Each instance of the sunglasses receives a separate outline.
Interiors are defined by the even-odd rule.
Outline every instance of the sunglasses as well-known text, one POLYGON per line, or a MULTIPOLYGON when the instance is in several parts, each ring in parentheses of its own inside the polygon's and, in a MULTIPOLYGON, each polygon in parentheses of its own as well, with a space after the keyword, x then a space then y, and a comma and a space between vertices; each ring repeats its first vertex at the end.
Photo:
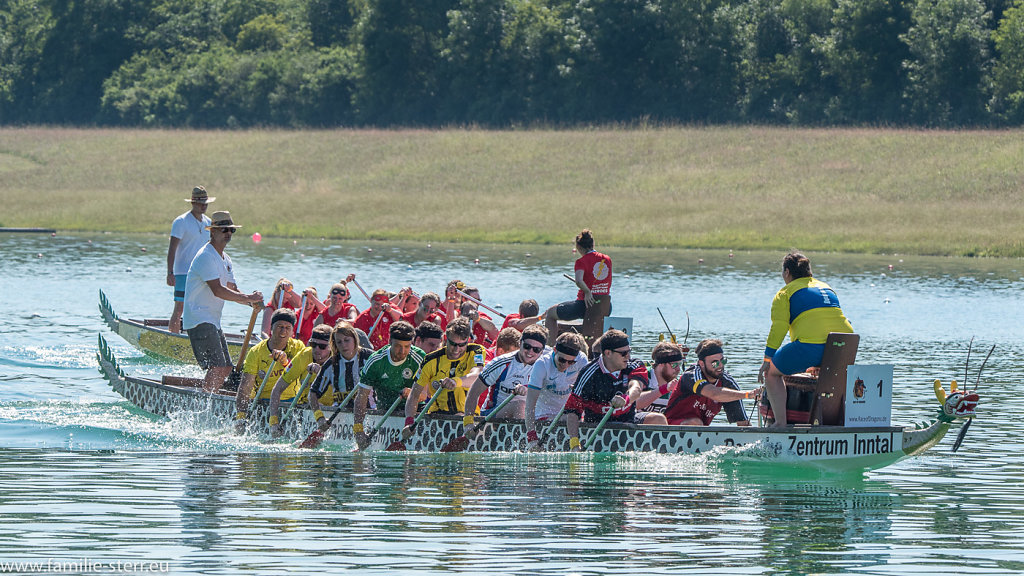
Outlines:
POLYGON ((727 359, 726 358, 722 358, 722 359, 710 362, 710 366, 714 368, 724 367, 727 363, 727 359))
POLYGON ((347 295, 347 291, 341 290, 335 289, 337 290, 332 290, 331 293, 333 295, 339 295, 343 296, 347 295))
POLYGON ((323 350, 328 348, 329 344, 327 343, 310 341, 309 343, 312 348, 323 350))
POLYGON ((461 342, 456 342, 451 340, 447 340, 447 345, 452 347, 455 348, 462 348, 467 346, 469 342, 469 340, 461 342))
POLYGON ((669 366, 674 369, 681 369, 683 364, 680 360, 676 362, 672 362, 668 363, 669 366))
POLYGON ((575 358, 568 358, 560 356, 556 356, 555 360, 558 364, 563 365, 567 365, 573 363, 575 360, 575 358))
POLYGON ((236 231, 235 230, 234 228, 229 228, 223 227, 225 228, 220 228, 220 231, 225 234, 232 234, 236 231))
POLYGON ((521 342, 521 348, 526 351, 530 351, 535 353, 539 353, 543 352, 544 348, 543 346, 533 346, 524 342, 521 342))
POLYGON ((624 351, 618 350, 612 350, 610 351, 620 355, 624 358, 626 359, 630 358, 631 350, 632 349, 628 348, 624 351))

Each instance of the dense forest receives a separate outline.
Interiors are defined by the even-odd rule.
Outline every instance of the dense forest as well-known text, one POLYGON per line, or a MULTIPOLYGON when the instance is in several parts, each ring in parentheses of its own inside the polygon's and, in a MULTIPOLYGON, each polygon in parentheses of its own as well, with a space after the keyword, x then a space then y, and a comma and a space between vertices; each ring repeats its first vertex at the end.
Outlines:
POLYGON ((1021 126, 1024 122, 1024 0, 0 0, 0 125, 30 124, 191 127, 484 126, 488 127, 663 123, 678 124, 880 125, 938 127, 1021 126))

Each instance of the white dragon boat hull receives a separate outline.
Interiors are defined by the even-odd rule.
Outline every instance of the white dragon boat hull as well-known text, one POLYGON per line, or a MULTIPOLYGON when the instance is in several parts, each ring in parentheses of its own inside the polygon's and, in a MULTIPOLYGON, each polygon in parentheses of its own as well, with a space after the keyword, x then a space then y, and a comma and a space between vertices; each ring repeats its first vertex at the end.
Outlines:
MULTIPOLYGON (((940 441, 949 429, 952 418, 937 418, 923 425, 861 428, 834 426, 796 426, 783 429, 727 426, 640 426, 610 423, 589 443, 595 452, 645 452, 679 454, 700 454, 718 450, 742 458, 795 463, 836 470, 875 469, 923 453, 940 441)), ((113 390, 144 411, 164 417, 184 411, 205 413, 210 421, 230 424, 235 413, 234 395, 206 393, 197 388, 164 384, 156 380, 127 376, 119 368, 101 335, 98 361, 113 390)), ((424 419, 406 445, 410 451, 437 452, 451 440, 462 434, 461 417, 438 416, 424 419)), ((522 421, 494 420, 468 447, 468 451, 491 452, 510 452, 523 450, 525 443, 522 421)), ((380 412, 371 411, 366 419, 366 428, 380 427, 367 450, 382 450, 400 438, 405 416, 395 414, 380 423, 380 412)), ((300 441, 316 429, 313 413, 303 407, 293 411, 284 425, 285 437, 300 441)), ((325 444, 353 448, 355 444, 352 413, 346 412, 339 415, 325 437, 325 444)), ((269 436, 267 402, 260 401, 250 416, 250 433, 269 436)), ((544 442, 544 449, 556 452, 567 450, 570 441, 563 426, 558 426, 544 442)), ((594 427, 583 424, 580 435, 587 438, 594 427)), ((333 409, 324 408, 328 418, 333 409)))

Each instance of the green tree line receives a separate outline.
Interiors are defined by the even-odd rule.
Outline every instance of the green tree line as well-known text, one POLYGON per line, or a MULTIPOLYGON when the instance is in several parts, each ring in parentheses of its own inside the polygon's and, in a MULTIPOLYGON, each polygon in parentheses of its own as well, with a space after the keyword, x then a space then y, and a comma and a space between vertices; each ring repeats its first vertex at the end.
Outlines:
POLYGON ((286 126, 291 127, 478 125, 492 127, 531 125, 564 126, 615 123, 754 123, 796 125, 1017 126, 1024 124, 1024 0, 0 0, 0 124, 208 127, 286 126))

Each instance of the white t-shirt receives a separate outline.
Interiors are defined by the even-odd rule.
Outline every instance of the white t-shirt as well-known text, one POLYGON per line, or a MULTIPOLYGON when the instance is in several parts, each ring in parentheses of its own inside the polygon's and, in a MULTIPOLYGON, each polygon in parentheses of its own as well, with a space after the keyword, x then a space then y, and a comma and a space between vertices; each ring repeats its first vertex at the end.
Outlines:
POLYGON ((508 395, 513 394, 518 385, 528 386, 533 366, 522 363, 518 358, 518 350, 501 355, 495 358, 484 367, 479 378, 490 388, 497 386, 492 395, 493 407, 502 402, 508 395))
POLYGON ((177 275, 183 275, 187 274, 192 261, 196 255, 210 239, 210 233, 205 227, 211 225, 211 219, 203 213, 201 220, 197 220, 190 212, 186 212, 173 220, 170 237, 180 239, 175 251, 172 274, 177 275))
POLYGON ((224 300, 214 295, 207 282, 218 279, 223 287, 235 282, 231 258, 225 253, 222 258, 212 244, 207 243, 197 254, 188 270, 186 283, 183 316, 183 329, 191 329, 202 323, 211 323, 219 329, 224 300))
POLYGON ((576 382, 577 377, 588 362, 586 355, 579 353, 575 362, 568 367, 564 372, 559 372, 555 362, 556 352, 548 350, 534 364, 530 377, 529 388, 540 391, 535 410, 535 415, 537 419, 554 417, 563 407, 576 382))

